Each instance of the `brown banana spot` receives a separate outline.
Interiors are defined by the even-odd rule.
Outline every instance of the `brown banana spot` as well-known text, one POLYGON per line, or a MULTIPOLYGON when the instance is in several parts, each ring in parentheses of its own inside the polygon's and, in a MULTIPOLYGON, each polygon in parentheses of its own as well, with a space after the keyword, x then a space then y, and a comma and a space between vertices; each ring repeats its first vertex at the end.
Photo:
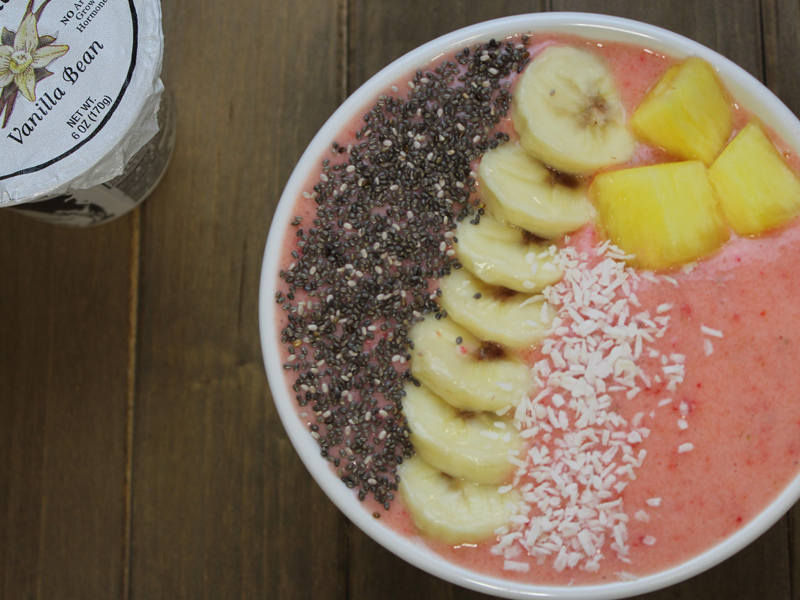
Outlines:
POLYGON ((501 345, 494 342, 486 341, 482 341, 479 349, 477 355, 478 360, 485 360, 489 361, 494 360, 498 360, 502 358, 506 355, 506 351, 501 345))
POLYGON ((575 189, 581 186, 582 182, 580 177, 559 171, 547 166, 549 173, 549 180, 552 185, 559 185, 571 189, 575 189))
POLYGON ((516 296, 520 292, 501 286, 491 286, 491 296, 497 300, 501 301, 505 301, 516 296))
POLYGON ((608 104, 605 98, 598 93, 590 97, 588 102, 581 113, 581 119, 584 125, 588 127, 602 127, 608 120, 607 116, 608 104))
MULTIPOLYGON (((522 230, 522 244, 526 246, 533 244, 541 244, 547 242, 546 238, 543 238, 533 233, 526 230, 522 230)), ((558 172, 553 171, 554 174, 558 172)))

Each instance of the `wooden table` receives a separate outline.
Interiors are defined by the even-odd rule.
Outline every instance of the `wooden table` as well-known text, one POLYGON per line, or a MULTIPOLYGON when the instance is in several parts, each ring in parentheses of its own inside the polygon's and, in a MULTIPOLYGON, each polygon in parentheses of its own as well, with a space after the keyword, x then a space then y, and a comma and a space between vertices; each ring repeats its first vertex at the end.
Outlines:
MULTIPOLYGON (((328 501, 300 463, 278 419, 268 391, 258 338, 257 301, 261 258, 272 213, 291 170, 310 138, 348 94, 384 65, 419 44, 457 28, 499 16, 550 10, 599 12, 630 17, 665 27, 718 50, 764 82, 797 113, 800 108, 800 4, 787 0, 496 0, 490 1, 245 0, 232 3, 174 0, 163 3, 167 47, 163 79, 176 96, 179 114, 178 141, 172 165, 157 191, 139 210, 115 222, 90 230, 60 229, 0 210, 0 599, 307 599, 478 598, 479 594, 447 584, 402 562, 361 533, 328 501)), ((800 533, 795 525, 800 507, 796 507, 753 545, 711 571, 647 598, 775 599, 800 597, 800 533)))

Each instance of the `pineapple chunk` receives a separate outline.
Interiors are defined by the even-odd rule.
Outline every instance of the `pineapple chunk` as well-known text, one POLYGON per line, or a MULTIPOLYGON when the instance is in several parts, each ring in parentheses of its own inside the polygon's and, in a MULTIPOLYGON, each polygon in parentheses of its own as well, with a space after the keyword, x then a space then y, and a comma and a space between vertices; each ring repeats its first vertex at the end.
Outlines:
POLYGON ((606 236, 625 252, 637 255, 630 261, 636 266, 648 269, 663 269, 689 262, 712 253, 728 239, 729 233, 717 206, 717 202, 703 163, 698 160, 647 166, 603 173, 597 176, 590 189, 590 195, 595 200, 606 236))
POLYGON ((751 121, 730 143, 709 169, 709 177, 718 197, 722 213, 734 231, 741 236, 757 235, 782 224, 800 213, 800 179, 786 164, 777 149, 756 122, 751 121))
POLYGON ((709 166, 728 140, 732 132, 733 113, 731 103, 714 70, 706 61, 692 56, 681 64, 672 66, 648 93, 631 118, 631 126, 645 140, 664 149, 682 159, 702 161, 709 166))

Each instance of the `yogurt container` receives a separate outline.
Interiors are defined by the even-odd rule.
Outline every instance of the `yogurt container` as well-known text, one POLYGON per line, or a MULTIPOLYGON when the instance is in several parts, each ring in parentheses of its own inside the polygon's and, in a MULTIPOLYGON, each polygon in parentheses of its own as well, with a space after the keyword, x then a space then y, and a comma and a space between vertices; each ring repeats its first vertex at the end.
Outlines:
POLYGON ((159 0, 11 0, 0 6, 0 157, 0 205, 57 224, 80 226, 99 224, 127 213, 148 196, 165 172, 174 145, 175 123, 172 103, 164 96, 160 73, 164 48, 159 0))

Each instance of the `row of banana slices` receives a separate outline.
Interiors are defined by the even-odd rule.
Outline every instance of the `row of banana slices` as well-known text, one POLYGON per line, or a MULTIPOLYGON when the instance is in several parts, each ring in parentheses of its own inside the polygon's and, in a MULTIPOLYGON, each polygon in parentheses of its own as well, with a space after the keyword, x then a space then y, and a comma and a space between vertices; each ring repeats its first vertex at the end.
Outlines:
POLYGON ((547 333, 555 314, 538 292, 562 278, 549 242, 542 240, 575 231, 592 219, 595 213, 586 196, 586 185, 579 176, 611 162, 628 160, 633 151, 613 82, 604 64, 590 53, 565 46, 553 46, 540 53, 523 75, 515 92, 513 120, 521 142, 506 144, 483 155, 479 169, 479 186, 488 212, 477 225, 462 222, 457 229, 457 255, 463 267, 440 281, 441 302, 449 317, 440 319, 429 317, 414 326, 409 334, 413 345, 411 370, 422 386, 408 385, 403 405, 416 455, 402 464, 400 491, 415 523, 426 534, 453 544, 482 541, 507 522, 521 499, 516 491, 497 487, 508 482, 514 467, 508 458, 521 452, 521 439, 506 412, 531 391, 532 382, 529 368, 514 352, 538 344, 547 333))
POLYGON ((413 345, 411 371, 421 386, 407 385, 403 406, 416 456, 402 464, 400 489, 406 505, 418 527, 429 536, 455 544, 476 542, 490 537, 497 528, 507 523, 520 499, 515 490, 501 494, 497 488, 508 481, 514 467, 508 458, 521 452, 521 438, 506 413, 531 391, 532 381, 529 367, 514 352, 535 345, 545 337, 556 313, 538 292, 562 277, 547 243, 535 241, 521 229, 484 217, 478 226, 463 222, 457 229, 458 253, 463 266, 440 281, 440 303, 449 316, 438 319, 430 316, 413 326, 409 334, 413 345))

